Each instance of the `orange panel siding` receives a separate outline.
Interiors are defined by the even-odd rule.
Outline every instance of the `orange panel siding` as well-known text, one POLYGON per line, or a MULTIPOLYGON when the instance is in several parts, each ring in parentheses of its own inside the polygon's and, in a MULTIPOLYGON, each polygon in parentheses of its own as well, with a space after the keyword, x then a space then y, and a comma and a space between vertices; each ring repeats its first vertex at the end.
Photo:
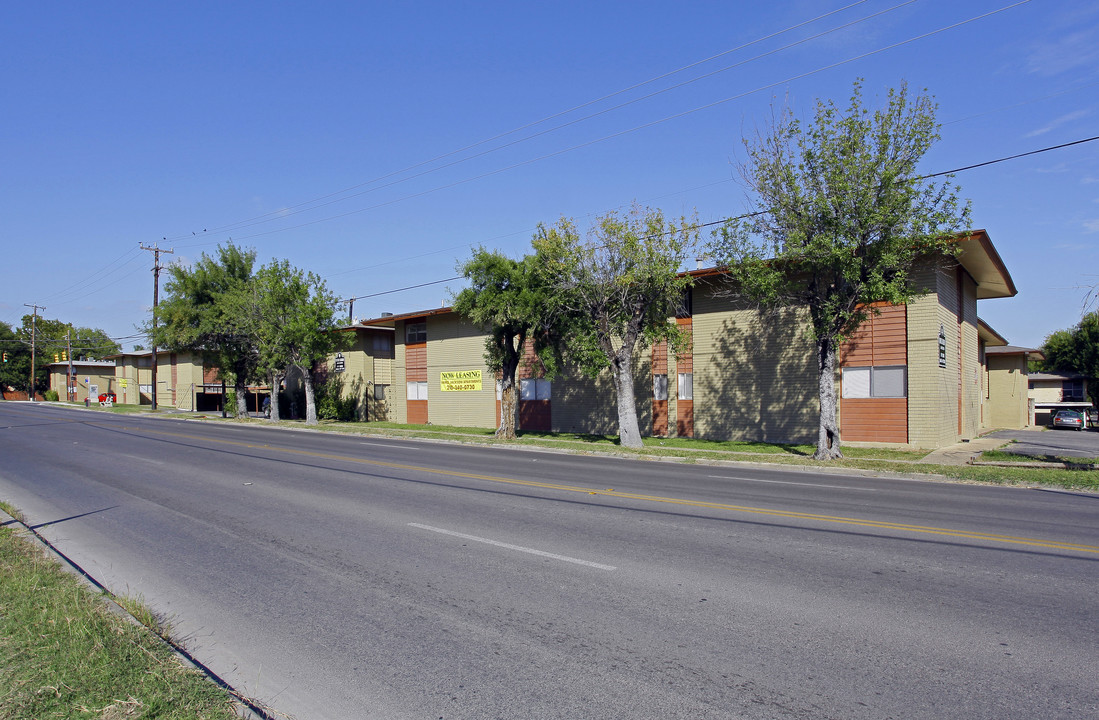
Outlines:
POLYGON ((681 400, 677 400, 677 435, 681 437, 693 437, 693 400, 681 400))
POLYGON ((843 440, 854 441, 900 443, 908 443, 907 417, 908 413, 907 398, 845 398, 842 402, 842 427, 841 436, 843 440))
POLYGON ((654 399, 652 404, 653 422, 653 427, 652 434, 656 437, 666 437, 668 432, 668 421, 669 403, 667 400, 659 401, 654 399))
POLYGON ((855 333, 840 347, 839 358, 841 366, 864 366, 907 365, 907 307, 903 305, 898 306, 881 304, 874 306, 882 313, 876 316, 871 314, 855 333))
POLYGON ((406 381, 427 381, 427 349, 425 343, 415 343, 417 344, 406 345, 406 381))
POLYGON ((428 421, 428 400, 407 400, 407 422, 410 424, 426 424, 428 421))
POLYGON ((522 430, 542 432, 549 432, 551 427, 551 402, 546 400, 520 400, 519 405, 519 428, 522 430))

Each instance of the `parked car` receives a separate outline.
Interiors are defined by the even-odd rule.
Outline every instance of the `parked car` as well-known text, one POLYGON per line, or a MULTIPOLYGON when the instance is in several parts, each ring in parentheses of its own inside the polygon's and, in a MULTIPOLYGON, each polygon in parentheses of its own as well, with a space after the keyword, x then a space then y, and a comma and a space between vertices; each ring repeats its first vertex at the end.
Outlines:
POLYGON ((1051 428, 1068 428, 1082 431, 1085 427, 1085 422, 1083 414, 1081 412, 1069 410, 1061 410, 1056 413, 1053 418, 1051 424, 1051 428))

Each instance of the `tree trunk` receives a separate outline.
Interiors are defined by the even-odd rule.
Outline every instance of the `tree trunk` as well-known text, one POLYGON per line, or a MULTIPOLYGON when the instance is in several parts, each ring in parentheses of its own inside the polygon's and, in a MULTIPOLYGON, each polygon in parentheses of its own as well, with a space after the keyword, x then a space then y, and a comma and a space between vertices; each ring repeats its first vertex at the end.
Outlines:
POLYGON ((514 369, 512 369, 512 376, 509 380, 505 369, 504 376, 501 381, 501 389, 500 424, 494 436, 500 439, 516 439, 517 432, 518 389, 514 380, 514 369))
POLYGON ((624 352, 615 357, 612 368, 613 378, 617 399, 618 421, 621 446, 636 449, 643 448, 638 421, 632 371, 632 352, 624 352))
POLYGON ((237 381, 234 386, 236 397, 236 418, 248 418, 247 397, 247 387, 244 383, 237 381))
POLYGON ((821 460, 832 460, 842 457, 840 435, 837 423, 837 400, 835 382, 835 367, 836 349, 833 337, 817 339, 819 399, 820 408, 818 441, 814 459, 821 460))
POLYGON ((279 408, 280 387, 283 376, 277 373, 272 373, 270 383, 270 419, 273 421, 280 421, 279 408))
POLYGON ((305 394, 306 408, 306 414, 305 425, 317 425, 318 423, 315 400, 315 396, 312 375, 308 370, 303 369, 303 381, 305 394))
POLYGON ((518 390, 516 379, 516 375, 520 360, 520 354, 523 350, 526 335, 524 331, 517 333, 506 333, 498 341, 502 357, 501 380, 501 409, 500 425, 495 433, 495 437, 503 439, 513 439, 517 438, 518 390))

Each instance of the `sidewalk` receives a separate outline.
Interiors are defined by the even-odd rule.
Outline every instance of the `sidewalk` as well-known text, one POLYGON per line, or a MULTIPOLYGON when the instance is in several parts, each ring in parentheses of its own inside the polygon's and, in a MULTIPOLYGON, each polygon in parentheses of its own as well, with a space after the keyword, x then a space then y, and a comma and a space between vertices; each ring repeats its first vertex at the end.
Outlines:
POLYGON ((1009 439, 985 436, 967 442, 963 442, 943 447, 933 451, 917 462, 925 464, 952 465, 965 465, 975 458, 982 452, 997 449, 1009 443, 1009 439))

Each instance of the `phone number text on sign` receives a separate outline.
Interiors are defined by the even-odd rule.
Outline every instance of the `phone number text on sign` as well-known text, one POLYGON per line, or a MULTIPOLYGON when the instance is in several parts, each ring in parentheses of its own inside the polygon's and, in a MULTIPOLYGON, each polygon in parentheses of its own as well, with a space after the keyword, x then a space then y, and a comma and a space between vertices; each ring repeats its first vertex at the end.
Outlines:
POLYGON ((470 370, 468 371, 455 371, 441 372, 440 377, 441 391, 448 392, 479 391, 482 389, 482 376, 480 370, 470 370))

